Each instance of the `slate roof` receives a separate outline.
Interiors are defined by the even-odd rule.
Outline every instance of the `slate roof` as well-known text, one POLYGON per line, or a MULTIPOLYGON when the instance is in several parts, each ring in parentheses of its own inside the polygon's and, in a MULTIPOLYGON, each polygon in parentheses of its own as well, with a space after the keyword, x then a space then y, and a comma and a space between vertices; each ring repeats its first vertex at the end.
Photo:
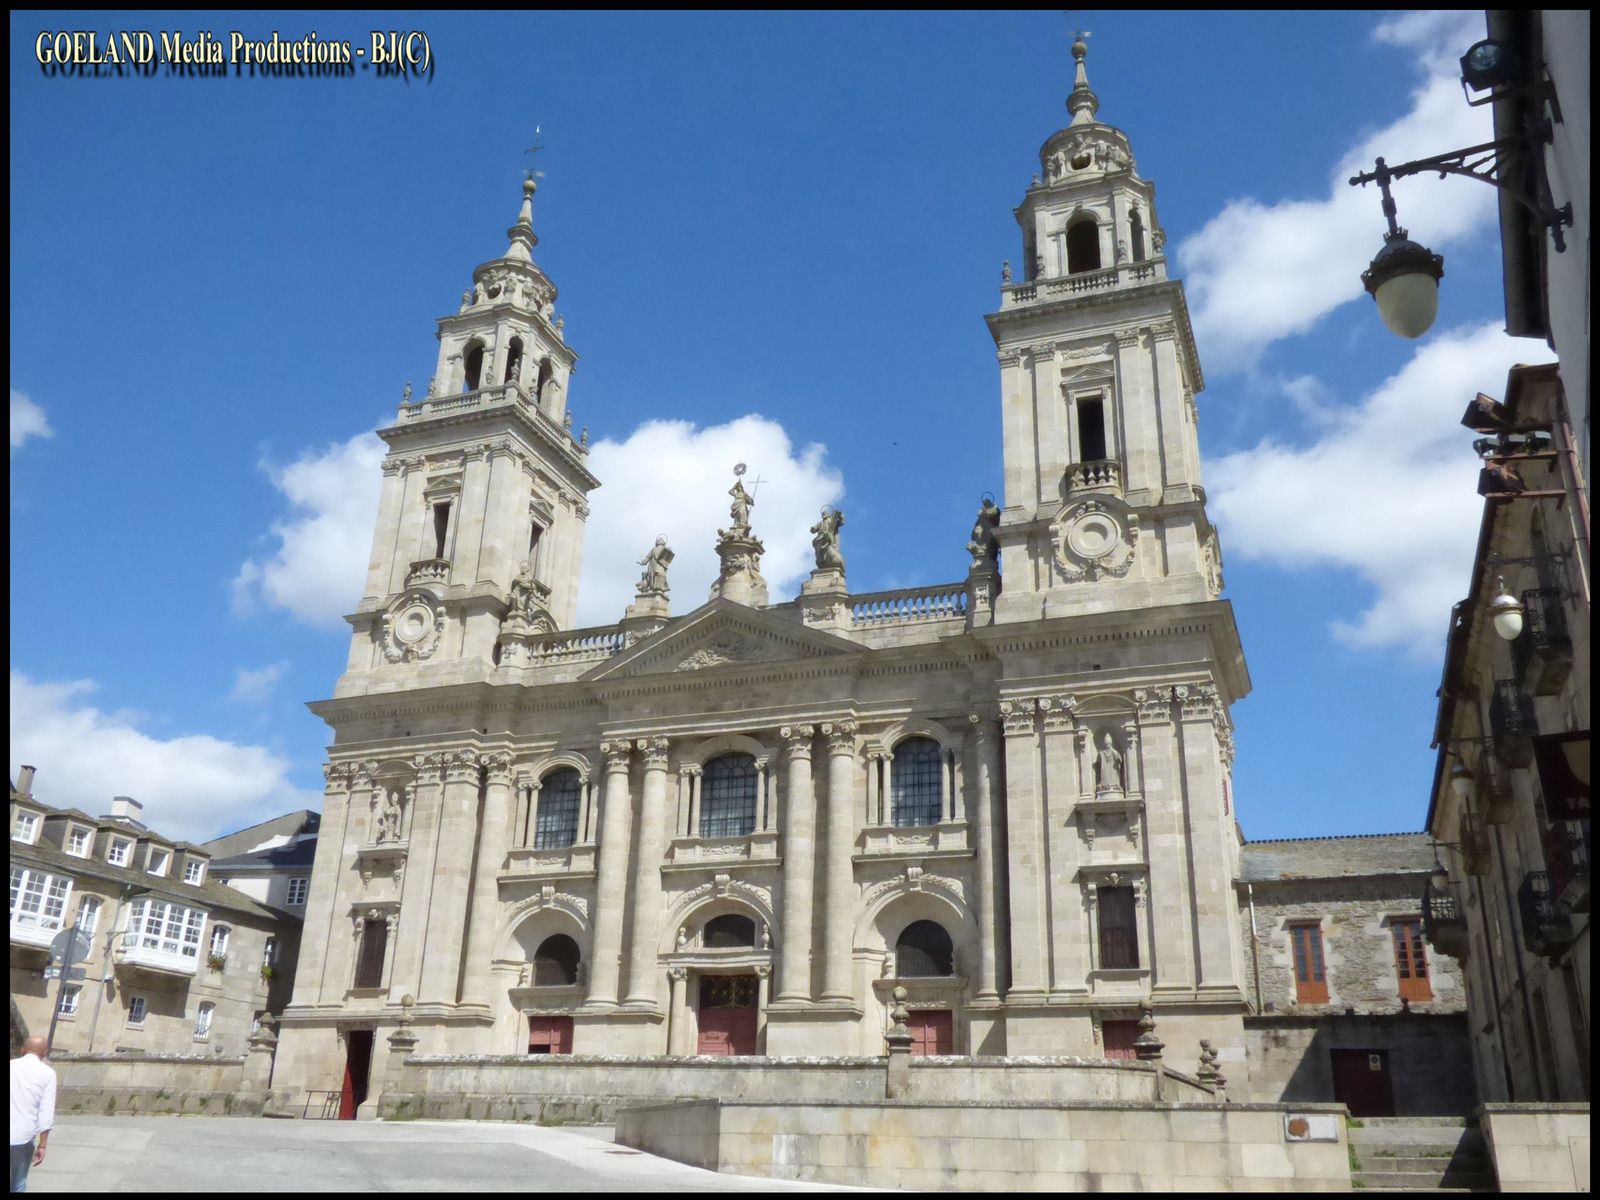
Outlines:
POLYGON ((1240 874, 1241 882, 1263 882, 1299 879, 1322 879, 1427 873, 1434 869, 1435 855, 1427 833, 1400 833, 1246 842, 1242 851, 1240 874))
POLYGON ((317 843, 315 836, 298 841, 260 851, 237 855, 224 859, 213 859, 211 865, 212 871, 231 872, 254 869, 263 870, 298 868, 309 869, 313 864, 317 843))
POLYGON ((206 842, 203 847, 215 860, 230 859, 242 855, 276 835, 293 836, 302 832, 316 833, 320 824, 320 815, 312 810, 296 810, 206 842))

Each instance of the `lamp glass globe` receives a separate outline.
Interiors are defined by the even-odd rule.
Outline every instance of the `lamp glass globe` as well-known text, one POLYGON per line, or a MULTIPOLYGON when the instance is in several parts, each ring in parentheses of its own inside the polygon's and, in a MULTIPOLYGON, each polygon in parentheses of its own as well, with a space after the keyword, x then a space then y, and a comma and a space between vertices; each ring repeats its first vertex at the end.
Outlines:
POLYGON ((1375 297, 1382 321, 1396 335, 1412 339, 1420 337, 1430 329, 1437 316, 1439 297, 1439 281, 1424 271, 1409 271, 1386 280, 1377 287, 1375 297))
POLYGON ((1524 626, 1524 616, 1520 605, 1498 609, 1493 617, 1493 625, 1498 636, 1505 641, 1514 641, 1522 633, 1524 626))

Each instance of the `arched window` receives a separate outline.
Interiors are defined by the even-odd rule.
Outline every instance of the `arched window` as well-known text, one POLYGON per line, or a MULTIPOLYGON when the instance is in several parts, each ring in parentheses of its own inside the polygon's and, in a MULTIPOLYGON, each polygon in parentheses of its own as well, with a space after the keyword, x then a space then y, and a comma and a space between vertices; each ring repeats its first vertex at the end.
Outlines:
POLYGON ((577 984, 580 953, 577 943, 569 935, 557 934, 544 940, 537 949, 533 961, 533 986, 561 986, 577 984))
POLYGON ((1129 221, 1132 247, 1132 257, 1135 262, 1143 261, 1145 257, 1145 235, 1142 217, 1137 207, 1131 209, 1129 221))
POLYGON ((897 977, 933 977, 953 975, 953 946, 950 936, 938 923, 928 920, 919 920, 906 927, 895 943, 897 977))
POLYGON ((1066 236, 1068 274, 1074 274, 1097 270, 1101 268, 1101 257, 1098 224, 1091 218, 1085 218, 1069 227, 1066 236))
POLYGON ((537 799, 537 814, 534 849, 552 849, 570 847, 576 840, 582 789, 582 782, 576 768, 562 767, 547 773, 541 782, 537 799))
POLYGON ((755 941, 755 923, 750 917, 734 914, 726 914, 711 918, 704 927, 702 941, 705 948, 752 948, 755 941))
POLYGON ((943 752, 938 742, 926 737, 914 737, 902 741, 895 747, 891 768, 891 823, 896 827, 936 825, 941 820, 943 796, 942 788, 943 752))
POLYGON ((554 372, 550 358, 543 358, 539 364, 534 393, 534 399, 536 403, 542 403, 546 398, 545 392, 554 372))
POLYGON ((700 837, 746 837, 754 831, 756 817, 758 774, 754 757, 748 754, 728 754, 715 759, 704 766, 702 775, 700 837))
POLYGON ((515 384, 518 380, 521 359, 523 355, 523 344, 520 337, 514 337, 509 341, 509 346, 506 367, 503 379, 503 383, 515 384))
POLYGON ((464 392, 471 392, 479 389, 481 381, 484 356, 484 345, 480 342, 474 341, 468 347, 464 355, 464 392))

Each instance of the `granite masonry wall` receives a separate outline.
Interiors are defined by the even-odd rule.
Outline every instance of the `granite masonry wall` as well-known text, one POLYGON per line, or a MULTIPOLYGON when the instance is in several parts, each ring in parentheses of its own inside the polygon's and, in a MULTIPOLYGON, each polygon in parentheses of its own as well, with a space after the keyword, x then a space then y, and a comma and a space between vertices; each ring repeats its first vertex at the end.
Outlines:
POLYGON ((1489 1103, 1479 1109, 1480 1124, 1493 1161, 1501 1192, 1590 1192, 1591 1116, 1589 1103, 1521 1104, 1489 1103))

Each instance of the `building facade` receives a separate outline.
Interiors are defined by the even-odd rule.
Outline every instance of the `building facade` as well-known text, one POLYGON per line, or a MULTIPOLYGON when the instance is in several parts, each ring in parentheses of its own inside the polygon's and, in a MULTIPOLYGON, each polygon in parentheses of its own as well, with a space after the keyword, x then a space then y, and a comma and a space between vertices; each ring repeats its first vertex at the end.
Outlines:
POLYGON ((1460 966, 1451 956, 1431 952, 1424 939, 1421 898, 1434 864, 1434 852, 1425 834, 1391 834, 1249 842, 1244 846, 1239 884, 1242 930, 1251 962, 1251 1012, 1245 1019, 1252 1096, 1263 1100, 1344 1102, 1354 1116, 1463 1115, 1473 1110, 1477 1094, 1470 1062, 1465 994, 1460 966))
POLYGON ((1485 505, 1469 598, 1453 610, 1434 739, 1439 751, 1427 826, 1441 844, 1443 871, 1430 887, 1428 914, 1433 944, 1464 960, 1479 1088, 1487 1101, 1587 1100, 1590 1086, 1590 588, 1586 501, 1558 364, 1512 368, 1503 402, 1474 402, 1465 418, 1497 451, 1483 471, 1485 505), (1498 453, 1506 438, 1518 439, 1514 454, 1498 453))
POLYGON ((533 260, 532 179, 505 254, 478 267, 457 312, 440 319, 438 374, 387 430, 380 513, 347 665, 331 699, 312 705, 335 732, 296 988, 283 1019, 275 1088, 376 1090, 386 1056, 372 1050, 404 1018, 423 1055, 540 1053, 842 1055, 880 1052, 890 990, 907 987, 917 1048, 924 1053, 1129 1055, 1141 1004, 1151 1004, 1167 1043, 1193 1054, 1206 1037, 1241 1076, 1248 968, 1233 887, 1240 857, 1230 799, 1231 707, 1250 688, 1201 487, 1194 397, 1204 387, 1181 285, 1170 277, 1152 184, 1138 173, 1126 134, 1100 121, 1078 42, 1070 124, 1047 139, 1018 210, 1022 267, 1005 270, 998 309, 987 317, 999 359, 1005 498, 979 511, 965 580, 874 595, 849 592, 836 513, 813 528, 818 565, 795 599, 773 599, 760 572, 759 512, 737 475, 710 600, 672 617, 665 545, 648 553, 638 598, 615 626, 571 629, 590 474, 565 412, 575 359, 552 312, 557 290, 533 260))
POLYGON ((298 946, 299 920, 256 902, 213 879, 210 855, 200 846, 162 836, 142 823, 142 805, 126 796, 113 799, 111 814, 99 817, 46 805, 32 795, 33 768, 25 766, 11 792, 10 988, 13 1001, 30 1032, 46 1033, 57 1010, 53 1049, 58 1054, 243 1055, 257 1020, 287 1003, 298 946), (51 979, 52 943, 73 926, 81 931, 84 951, 77 959, 79 978, 51 979))
POLYGON ((203 844, 212 857, 212 874, 219 882, 232 887, 264 905, 302 918, 309 893, 310 874, 313 867, 320 814, 301 809, 203 844))

